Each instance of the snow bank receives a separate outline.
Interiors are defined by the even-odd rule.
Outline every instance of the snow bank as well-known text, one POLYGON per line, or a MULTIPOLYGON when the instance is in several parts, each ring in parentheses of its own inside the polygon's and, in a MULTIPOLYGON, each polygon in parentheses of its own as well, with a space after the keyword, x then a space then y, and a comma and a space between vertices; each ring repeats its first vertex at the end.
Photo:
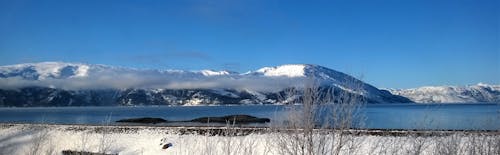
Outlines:
MULTIPOLYGON (((88 126, 66 125, 41 125, 19 124, 0 124, 0 154, 34 154, 38 155, 49 154, 61 154, 62 150, 86 151, 94 152, 117 153, 121 155, 155 155, 159 154, 200 155, 236 154, 241 155, 288 154, 293 151, 297 151, 295 146, 301 143, 289 138, 294 136, 289 133, 277 132, 261 133, 257 132, 249 134, 236 136, 217 136, 206 134, 198 134, 182 133, 187 128, 165 127, 123 126, 88 126), (161 145, 172 142, 173 146, 164 150, 161 145)), ((362 135, 343 135, 343 141, 339 141, 339 135, 332 134, 324 135, 315 135, 315 154, 333 154, 328 146, 337 146, 341 142, 345 145, 339 149, 341 154, 448 154, 497 154, 500 150, 500 136, 497 131, 484 134, 461 132, 463 133, 445 134, 437 136, 425 136, 414 134, 408 134, 401 136, 362 135), (322 146, 325 150, 320 150, 322 146), (316 151, 324 151, 319 153, 316 151)))
POLYGON ((265 147, 266 143, 261 140, 267 139, 266 135, 228 136, 208 136, 196 134, 182 134, 174 127, 152 127, 132 126, 128 127, 96 126, 60 125, 41 125, 19 124, 4 124, 0 126, 0 154, 34 154, 38 155, 49 154, 60 154, 64 150, 112 153, 117 153, 121 155, 155 155, 174 154, 185 155, 220 154, 224 152, 234 152, 230 154, 266 154, 260 148, 265 147), (172 143, 173 147, 162 149, 163 144, 172 143), (244 147, 234 147, 236 146, 246 146, 244 147))

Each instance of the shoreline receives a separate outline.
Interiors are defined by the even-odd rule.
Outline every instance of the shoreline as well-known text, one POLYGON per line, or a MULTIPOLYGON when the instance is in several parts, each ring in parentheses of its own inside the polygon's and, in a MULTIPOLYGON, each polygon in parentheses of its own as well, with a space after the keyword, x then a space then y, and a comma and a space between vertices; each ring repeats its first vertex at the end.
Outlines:
MULTIPOLYGON (((286 132, 292 131, 292 129, 287 129, 267 127, 252 127, 230 126, 155 126, 139 124, 135 125, 126 124, 122 125, 99 125, 77 124, 42 124, 20 123, 0 123, 0 129, 13 128, 11 127, 34 128, 40 128, 38 127, 60 129, 67 131, 86 131, 99 132, 106 131, 112 133, 134 133, 143 130, 152 130, 183 135, 188 134, 202 135, 206 134, 213 135, 224 135, 225 130, 231 130, 232 133, 242 133, 237 135, 260 134, 286 132)), ((343 129, 345 130, 337 129, 313 129, 317 132, 341 132, 345 134, 356 135, 385 136, 406 136, 410 135, 419 136, 430 136, 441 135, 443 136, 457 133, 466 134, 498 135, 500 135, 500 130, 416 130, 394 129, 343 129)))

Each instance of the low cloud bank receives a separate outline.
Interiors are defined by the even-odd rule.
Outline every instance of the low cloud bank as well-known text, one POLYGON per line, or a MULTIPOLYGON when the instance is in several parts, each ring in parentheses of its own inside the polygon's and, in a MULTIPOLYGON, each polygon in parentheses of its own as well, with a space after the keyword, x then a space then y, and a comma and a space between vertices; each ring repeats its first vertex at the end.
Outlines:
POLYGON ((160 72, 145 72, 127 72, 123 73, 111 72, 103 72, 83 77, 59 78, 49 78, 37 80, 30 80, 19 77, 0 78, 0 89, 14 89, 33 86, 57 88, 69 90, 96 89, 124 89, 131 88, 154 89, 211 89, 216 88, 227 89, 248 90, 272 92, 273 91, 281 90, 288 87, 297 87, 302 84, 303 78, 269 77, 236 75, 234 76, 197 76, 193 73, 177 73, 167 74, 160 72))

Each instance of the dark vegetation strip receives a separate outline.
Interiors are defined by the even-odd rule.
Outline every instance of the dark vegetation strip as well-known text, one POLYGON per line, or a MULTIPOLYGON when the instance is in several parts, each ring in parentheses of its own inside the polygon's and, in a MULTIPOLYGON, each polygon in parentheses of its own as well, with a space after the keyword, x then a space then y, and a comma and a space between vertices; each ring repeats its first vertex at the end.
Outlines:
MULTIPOLYGON (((110 133, 137 133, 141 130, 153 130, 162 132, 166 134, 189 134, 208 135, 215 136, 213 135, 230 136, 241 136, 251 134, 258 134, 275 133, 279 132, 284 133, 297 131, 297 129, 276 128, 262 127, 240 127, 228 125, 229 126, 214 126, 210 127, 204 126, 179 126, 175 127, 169 126, 141 126, 137 125, 133 126, 117 125, 100 126, 94 125, 64 125, 42 124, 24 124, 0 123, 0 128, 9 128, 19 126, 27 128, 34 127, 38 127, 59 128, 68 131, 85 131, 99 133, 107 132, 110 133)), ((387 129, 350 129, 346 130, 326 129, 315 129, 315 132, 322 134, 327 134, 335 132, 342 132, 343 134, 354 135, 390 136, 421 136, 425 137, 430 136, 445 136, 458 133, 469 135, 473 134, 492 135, 496 135, 500 136, 500 130, 422 130, 407 130, 399 129, 401 130, 387 129)))

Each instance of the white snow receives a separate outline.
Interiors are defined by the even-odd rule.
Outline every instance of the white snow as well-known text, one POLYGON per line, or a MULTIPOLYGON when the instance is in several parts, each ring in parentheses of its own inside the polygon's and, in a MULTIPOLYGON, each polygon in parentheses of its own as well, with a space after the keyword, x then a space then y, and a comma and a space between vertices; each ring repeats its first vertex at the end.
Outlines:
MULTIPOLYGON (((248 135, 232 136, 213 136, 188 133, 181 134, 181 130, 189 129, 191 127, 157 127, 135 126, 89 126, 67 125, 41 125, 19 124, 0 124, 0 154, 34 154, 38 155, 51 154, 60 154, 64 150, 115 153, 122 155, 162 155, 166 154, 181 155, 218 155, 222 154, 253 155, 263 155, 284 154, 284 151, 290 151, 298 145, 287 133, 252 133, 248 135), (162 144, 171 143, 172 147, 162 150, 162 144), (288 145, 289 149, 284 149, 283 145, 288 145)), ((420 136, 412 135, 395 137, 391 136, 379 136, 363 135, 359 136, 345 135, 342 142, 346 145, 340 150, 340 154, 364 155, 369 154, 420 154, 424 155, 441 154, 452 151, 456 154, 468 154, 471 150, 481 151, 485 154, 495 153, 498 149, 500 134, 465 134, 458 132, 452 132, 441 136, 420 136)), ((338 141, 332 144, 331 139, 340 138, 329 135, 314 135, 315 143, 322 142, 324 147, 328 150, 330 145, 338 145, 338 141), (323 137, 325 141, 320 141, 323 137)))
POLYGON ((51 75, 56 75, 60 72, 58 71, 66 64, 55 62, 46 62, 42 63, 35 65, 34 66, 39 75, 40 75, 39 79, 45 79, 51 75))
POLYGON ((253 91, 275 91, 292 86, 298 82, 290 82, 298 79, 295 77, 304 77, 305 67, 308 65, 284 65, 276 67, 269 67, 247 74, 243 74, 227 71, 202 70, 198 71, 170 70, 155 70, 139 69, 101 65, 90 65, 79 63, 51 62, 43 62, 39 63, 30 63, 6 66, 0 66, 0 87, 5 88, 17 88, 29 86, 36 86, 60 88, 73 90, 110 88, 117 89, 139 88, 158 89, 215 89, 219 88, 240 90, 249 89, 253 91), (74 67, 69 70, 65 70, 63 77, 60 71, 66 67, 74 67), (261 74, 265 76, 254 76, 254 74, 261 74))
POLYGON ((212 92, 217 94, 230 97, 234 98, 238 98, 239 96, 236 94, 223 89, 215 89, 211 90, 212 92))
POLYGON ((263 74, 265 76, 276 76, 295 77, 305 77, 305 71, 306 65, 300 64, 294 64, 290 65, 283 65, 275 67, 265 67, 258 70, 255 72, 263 74))
POLYGON ((252 90, 247 89, 245 90, 244 91, 254 96, 256 96, 257 99, 261 101, 263 101, 267 99, 267 97, 263 94, 256 91, 252 91, 252 90))
POLYGON ((204 100, 200 98, 193 98, 186 101, 188 102, 184 105, 189 106, 196 105, 200 105, 205 102, 204 101, 204 100))
POLYGON ((500 85, 492 85, 480 83, 476 85, 462 86, 427 86, 418 88, 408 89, 387 89, 392 93, 396 95, 400 95, 406 97, 415 102, 420 103, 466 103, 489 102, 500 102, 500 85))
MULTIPOLYGON (((383 102, 394 96, 382 93, 377 89, 361 82, 348 75, 322 66, 307 64, 291 64, 272 67, 265 67, 248 73, 242 74, 226 71, 203 70, 197 71, 167 70, 156 70, 138 69, 100 65, 90 65, 78 63, 50 62, 44 62, 40 63, 36 63, 5 66, 0 66, 0 88, 9 89, 15 89, 29 86, 50 87, 68 90, 97 89, 209 89, 216 89, 249 90, 249 92, 258 92, 262 93, 271 92, 277 92, 287 88, 293 87, 298 88, 304 86, 310 81, 319 82, 315 84, 334 86, 347 91, 364 95, 372 99, 377 102, 383 102), (69 66, 69 70, 64 70, 64 74, 61 74, 61 70, 69 66), (354 89, 358 84, 358 81, 361 90, 354 89), (31 69, 35 67, 35 72, 31 69)), ((199 100, 192 100, 191 104, 197 104, 199 100)), ((267 100, 259 96, 258 100, 267 100)))
POLYGON ((205 76, 217 76, 228 75, 231 74, 227 71, 221 71, 205 70, 201 70, 200 72, 205 76))
POLYGON ((78 68, 75 74, 75 77, 84 77, 88 75, 88 72, 90 68, 88 65, 82 65, 78 66, 78 68))
POLYGON ((4 73, 5 74, 16 71, 31 67, 35 70, 38 75, 39 80, 44 80, 53 77, 60 77, 60 73, 63 68, 68 66, 72 66, 77 68, 77 69, 72 77, 84 77, 88 75, 88 71, 90 68, 90 66, 85 64, 79 63, 75 63, 55 62, 42 62, 38 63, 28 63, 12 65, 4 66, 0 66, 0 73, 4 73))

